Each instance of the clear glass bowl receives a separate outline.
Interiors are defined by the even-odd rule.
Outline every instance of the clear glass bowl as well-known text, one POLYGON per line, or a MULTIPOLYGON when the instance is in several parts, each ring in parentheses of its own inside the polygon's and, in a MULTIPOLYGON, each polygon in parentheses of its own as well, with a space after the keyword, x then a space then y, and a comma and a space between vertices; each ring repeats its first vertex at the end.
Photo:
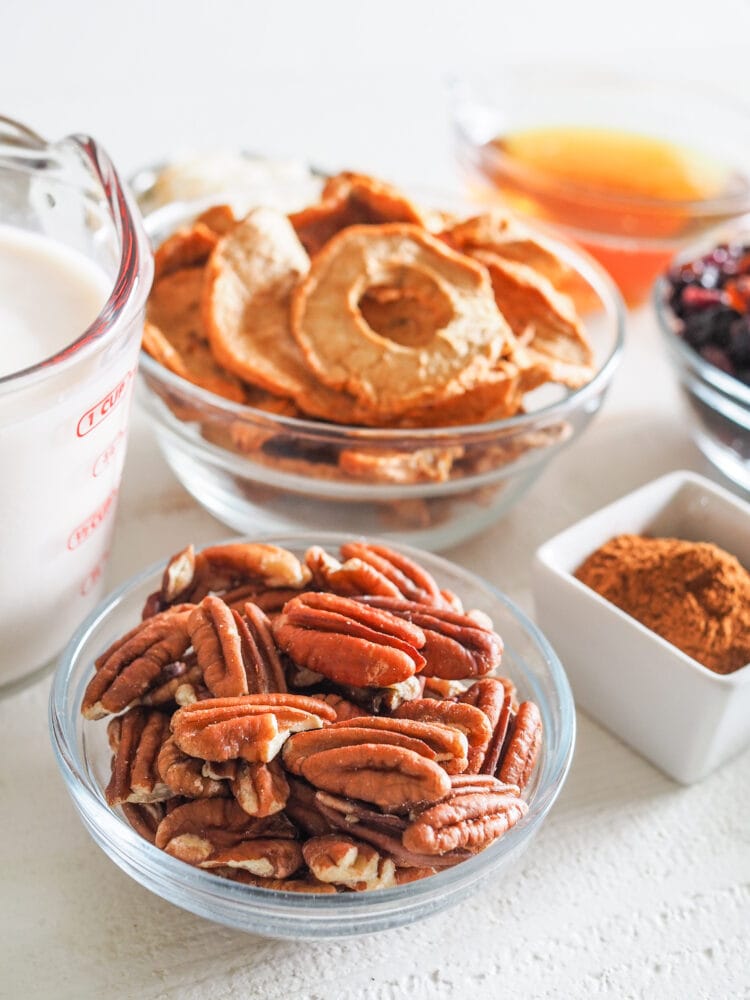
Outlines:
MULTIPOLYGON (((431 550, 446 548, 486 528, 516 503, 560 450, 575 440, 600 407, 620 358, 624 334, 624 309, 616 289, 601 268, 579 251, 540 236, 574 271, 575 290, 584 325, 595 352, 596 376, 575 392, 548 384, 525 397, 527 412, 513 418, 469 426, 407 430, 361 428, 276 415, 218 397, 178 377, 142 352, 140 398, 150 417, 159 444, 172 470, 191 494, 216 517, 239 532, 330 531, 369 532, 431 550), (381 471, 368 474, 362 469, 361 454, 381 471), (358 472, 351 473, 353 455, 358 472)), ((178 203, 162 208, 146 218, 146 226, 156 245, 217 198, 191 204, 178 203)))
POLYGON ((582 246, 608 269, 631 305, 645 300, 657 275, 680 248, 711 227, 750 211, 750 109, 732 96, 663 76, 641 76, 597 68, 530 64, 499 69, 486 77, 451 82, 452 119, 457 161, 472 195, 486 202, 502 202, 546 225, 582 246), (550 171, 521 164, 493 141, 530 129, 590 128, 653 138, 699 155, 729 170, 727 188, 714 196, 679 200, 603 191, 553 175, 550 171))
MULTIPOLYGON (((480 608, 491 616, 506 645, 502 671, 513 679, 522 699, 533 699, 540 708, 545 736, 536 771, 524 794, 530 806, 527 815, 501 839, 471 859, 428 878, 398 888, 332 896, 314 896, 260 889, 232 882, 176 860, 141 838, 118 812, 107 805, 103 792, 109 779, 110 754, 104 722, 85 721, 79 711, 96 655, 139 620, 145 597, 159 585, 164 565, 153 566, 119 588, 91 614, 74 636, 60 659, 50 695, 50 728, 53 747, 68 790, 84 824, 96 843, 122 870, 157 895, 196 914, 245 931, 274 938, 319 938, 356 935, 404 925, 455 904, 473 891, 513 875, 521 855, 541 825, 561 789, 571 761, 575 735, 575 712, 569 684, 558 658, 540 631, 509 599, 483 580, 444 559, 399 546, 433 573, 440 584, 460 594, 466 606, 480 608)), ((333 550, 349 537, 339 533, 265 538, 301 554, 314 543, 333 550)))
MULTIPOLYGON (((703 359, 679 334, 680 322, 670 309, 668 302, 670 287, 666 277, 660 277, 654 287, 654 303, 667 354, 674 368, 689 409, 692 435, 697 445, 710 462, 731 481, 750 493, 750 387, 703 359)), ((750 245, 750 216, 734 225, 718 229, 687 248, 674 259, 673 264, 684 263, 702 256, 721 243, 739 241, 750 245)))

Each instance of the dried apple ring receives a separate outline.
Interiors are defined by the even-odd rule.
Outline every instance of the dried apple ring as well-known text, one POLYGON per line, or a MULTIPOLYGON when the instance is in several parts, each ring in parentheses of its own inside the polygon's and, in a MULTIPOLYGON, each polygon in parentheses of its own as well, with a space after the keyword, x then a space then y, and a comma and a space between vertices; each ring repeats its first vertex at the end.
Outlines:
POLYGON ((155 359, 182 377, 203 388, 237 402, 245 402, 246 392, 241 382, 218 365, 210 349, 200 313, 200 307, 203 284, 203 268, 190 267, 167 274, 155 283, 148 301, 146 314, 147 318, 144 347, 155 359))
POLYGON ((511 352, 511 356, 521 369, 531 367, 538 368, 543 376, 542 381, 552 380, 576 389, 590 380, 594 375, 593 354, 571 300, 556 290, 546 278, 527 265, 505 259, 493 253, 484 251, 472 251, 471 255, 488 269, 496 302, 518 339, 511 352))
POLYGON ((312 255, 318 252, 328 240, 345 227, 354 225, 399 222, 413 223, 424 228, 426 221, 424 214, 401 192, 390 184, 365 175, 348 172, 343 172, 328 179, 323 189, 321 201, 289 216, 290 220, 307 252, 312 255))
POLYGON ((519 223, 500 212, 492 211, 454 223, 440 234, 440 238, 459 251, 469 254, 476 250, 493 252, 504 259, 527 265, 546 278, 556 287, 563 286, 571 269, 562 260, 532 237, 519 223))
POLYGON ((271 209, 259 208, 252 211, 218 242, 207 264, 202 311, 212 350, 218 362, 235 375, 267 391, 295 400, 300 409, 309 414, 349 423, 359 422, 357 408, 353 400, 320 384, 309 369, 290 330, 289 309, 292 289, 309 268, 309 259, 286 216, 271 209))
POLYGON ((513 335, 497 308, 487 270, 417 227, 405 223, 349 227, 334 237, 314 259, 309 274, 299 283, 292 297, 291 328, 311 369, 325 385, 354 397, 361 405, 385 418, 462 394, 485 379, 513 335), (378 301, 384 329, 377 331, 368 323, 361 304, 368 296, 378 301))

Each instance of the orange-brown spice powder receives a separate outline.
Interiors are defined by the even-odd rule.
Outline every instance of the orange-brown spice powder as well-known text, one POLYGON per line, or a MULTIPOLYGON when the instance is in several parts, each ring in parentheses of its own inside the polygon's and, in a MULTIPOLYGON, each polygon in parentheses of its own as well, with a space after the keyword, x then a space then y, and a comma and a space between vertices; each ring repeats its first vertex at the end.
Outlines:
POLYGON ((652 538, 636 535, 618 535, 590 555, 575 572, 575 576, 589 587, 690 656, 717 673, 730 673, 750 663, 750 574, 736 558, 714 544, 669 538, 652 538))

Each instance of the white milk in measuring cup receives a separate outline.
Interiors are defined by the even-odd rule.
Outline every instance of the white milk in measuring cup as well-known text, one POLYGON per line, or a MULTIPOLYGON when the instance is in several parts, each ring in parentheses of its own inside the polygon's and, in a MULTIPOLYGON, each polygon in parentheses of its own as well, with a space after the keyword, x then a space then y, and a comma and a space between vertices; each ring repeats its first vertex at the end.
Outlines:
POLYGON ((21 128, 0 120, 0 552, 0 690, 8 691, 51 663, 101 595, 104 568, 110 545, 126 443, 145 301, 151 278, 151 256, 139 223, 109 161, 90 139, 74 138, 52 147, 21 128))

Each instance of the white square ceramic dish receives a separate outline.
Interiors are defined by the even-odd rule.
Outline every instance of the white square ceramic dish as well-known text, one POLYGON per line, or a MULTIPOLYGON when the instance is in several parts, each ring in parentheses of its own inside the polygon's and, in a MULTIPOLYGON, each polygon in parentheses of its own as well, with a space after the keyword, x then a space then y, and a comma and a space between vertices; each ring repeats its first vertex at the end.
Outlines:
POLYGON ((545 543, 536 553, 533 569, 533 588, 537 620, 555 648, 569 676, 577 705, 674 779, 686 784, 699 780, 750 743, 750 664, 729 675, 716 674, 686 655, 576 579, 572 574, 589 554, 616 534, 633 533, 711 542, 734 554, 744 566, 750 567, 750 506, 703 477, 687 472, 673 472, 650 483, 583 519, 545 543))

